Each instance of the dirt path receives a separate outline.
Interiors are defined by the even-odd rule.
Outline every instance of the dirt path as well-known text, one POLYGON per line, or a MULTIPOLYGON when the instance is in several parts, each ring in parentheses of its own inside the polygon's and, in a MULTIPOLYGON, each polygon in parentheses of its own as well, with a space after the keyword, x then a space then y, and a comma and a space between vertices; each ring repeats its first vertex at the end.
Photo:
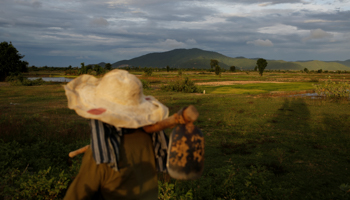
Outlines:
POLYGON ((209 85, 216 86, 227 85, 242 84, 246 84, 263 83, 282 83, 284 82, 270 81, 221 81, 219 82, 208 82, 194 83, 197 85, 209 85))

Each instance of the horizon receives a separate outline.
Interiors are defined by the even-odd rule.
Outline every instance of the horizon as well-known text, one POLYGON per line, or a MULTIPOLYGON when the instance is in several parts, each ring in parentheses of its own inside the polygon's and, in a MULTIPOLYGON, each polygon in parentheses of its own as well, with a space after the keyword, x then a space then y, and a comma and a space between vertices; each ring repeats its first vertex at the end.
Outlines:
MULTIPOLYGON (((205 50, 194 47, 194 48, 187 49, 183 48, 168 50, 170 51, 158 52, 152 52, 129 59, 123 59, 113 62, 109 63, 112 64, 126 60, 131 60, 139 57, 149 55, 147 54, 160 53, 164 53, 176 50, 180 50, 183 49, 187 50, 194 49, 198 49, 204 51, 208 51, 206 50, 205 50)), ((291 62, 309 62, 313 61, 330 62, 341 62, 350 60, 350 59, 345 59, 347 60, 304 60, 288 61, 284 60, 282 61, 291 62)), ((238 58, 250 59, 254 60, 259 59, 258 57, 256 58, 239 56, 233 57, 227 56, 223 54, 221 55, 223 55, 227 57, 234 58, 238 58)), ((108 63, 110 62, 101 61, 100 62, 94 63, 89 63, 81 62, 85 64, 85 66, 90 65, 97 65, 103 63, 108 63)), ((70 65, 66 66, 54 66, 46 65, 38 66, 34 65, 34 66, 39 67, 46 67, 44 66, 51 67, 69 67, 70 65)), ((268 61, 273 61, 282 60, 280 59, 276 59, 262 58, 268 61)), ((80 68, 81 63, 78 64, 80 65, 75 66, 71 65, 72 67, 78 67, 80 68)), ((213 52, 221 54, 220 52, 211 51, 209 52, 213 52)), ((28 67, 29 67, 33 66, 29 63, 28 67)), ((24 60, 25 62, 25 58, 20 60, 24 60)))
POLYGON ((262 58, 269 60, 282 60, 290 62, 310 60, 329 61, 345 61, 350 59, 350 1, 338 0, 240 0, 233 2, 225 0, 212 1, 190 1, 136 0, 128 1, 122 0, 102 1, 78 0, 74 1, 58 0, 39 0, 21 1, 3 0, 0 4, 0 41, 11 42, 29 64, 37 66, 78 66, 83 62, 87 64, 104 62, 113 63, 123 60, 127 60, 154 52, 163 52, 181 48, 189 49, 196 48, 219 53, 229 57, 262 58))
MULTIPOLYGON (((194 47, 194 48, 187 49, 183 48, 168 50, 170 51, 158 52, 152 52, 129 59, 123 59, 113 62, 109 63, 112 64, 126 60, 130 60, 143 56, 150 54, 157 53, 163 53, 172 51, 177 50, 186 49, 184 50, 197 49, 205 51, 208 51, 206 50, 205 50, 194 47)), ((306 62, 313 61, 330 62, 345 61, 350 60, 350 59, 345 59, 347 60, 304 60, 288 61, 284 60, 284 61, 289 62, 306 62)), ((109 62, 101 61, 99 62, 93 63, 89 63, 81 62, 84 63, 86 67, 86 65, 94 65, 103 63, 107 63, 109 62)), ((227 56, 227 57, 233 58, 237 58, 254 59, 260 59, 258 58, 251 58, 240 56, 233 57, 227 56)), ((51 67, 69 67, 69 65, 67 66, 54 66, 45 65, 41 66, 35 66, 38 67, 46 67, 44 66, 51 67)), ((271 60, 276 60, 274 61, 281 60, 282 59, 273 59, 263 58, 268 61, 271 60)), ((71 65, 73 67, 80 67, 80 62, 79 65, 75 66, 71 65)), ((219 52, 211 51, 212 52, 218 53, 220 54, 219 52)), ((29 64, 28 67, 33 66, 29 64)), ((227 55, 222 54, 222 55, 226 56, 227 55)))

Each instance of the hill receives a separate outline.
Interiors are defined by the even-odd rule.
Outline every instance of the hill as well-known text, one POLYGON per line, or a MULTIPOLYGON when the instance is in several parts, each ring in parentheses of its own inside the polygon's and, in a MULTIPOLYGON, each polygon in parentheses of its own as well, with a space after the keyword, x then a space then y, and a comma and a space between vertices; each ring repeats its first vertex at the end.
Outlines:
MULTIPOLYGON (((220 67, 227 69, 231 66, 236 66, 237 69, 241 69, 245 70, 254 69, 256 63, 256 59, 250 59, 242 57, 238 57, 234 58, 226 56, 216 52, 203 50, 196 48, 191 49, 176 49, 169 51, 165 52, 151 53, 138 57, 128 60, 123 60, 113 63, 111 67, 116 68, 125 66, 146 67, 153 67, 164 68, 168 66, 172 68, 183 68, 210 69, 210 60, 215 59, 219 61, 220 67)), ((282 70, 302 70, 307 67, 310 70, 316 70, 320 69, 327 70, 350 70, 350 60, 346 61, 342 61, 345 63, 335 62, 309 61, 307 62, 289 62, 281 60, 267 60, 268 64, 267 69, 282 70)))
POLYGON ((339 63, 348 67, 350 67, 350 58, 349 60, 341 61, 332 61, 330 62, 335 62, 339 63))
POLYGON ((350 70, 350 65, 349 67, 345 65, 338 62, 328 62, 313 60, 315 61, 299 62, 294 62, 296 63, 304 67, 304 68, 308 68, 310 70, 316 70, 320 69, 325 70, 350 70))

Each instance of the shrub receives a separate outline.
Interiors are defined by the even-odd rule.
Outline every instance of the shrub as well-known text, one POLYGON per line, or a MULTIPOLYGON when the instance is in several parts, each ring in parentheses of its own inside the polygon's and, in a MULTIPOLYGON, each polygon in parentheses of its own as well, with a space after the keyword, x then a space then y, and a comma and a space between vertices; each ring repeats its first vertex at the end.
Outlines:
POLYGON ((325 81, 324 84, 316 84, 312 85, 315 87, 315 92, 319 95, 320 95, 331 98, 349 98, 350 94, 350 84, 347 82, 333 82, 333 81, 329 79, 325 81))
POLYGON ((153 69, 151 68, 145 67, 143 71, 144 71, 144 75, 147 76, 151 76, 153 72, 153 69))
POLYGON ((22 172, 17 169, 11 169, 7 171, 4 176, 0 183, 3 188, 3 192, 0 193, 4 197, 10 196, 14 199, 55 199, 67 189, 70 180, 67 173, 63 171, 57 175, 57 174, 50 173, 51 167, 46 170, 41 170, 37 173, 31 172, 22 172))
POLYGON ((196 181, 195 185, 200 185, 200 188, 196 190, 195 195, 200 197, 197 199, 239 199, 243 200, 254 199, 273 199, 274 191, 273 183, 269 180, 275 175, 264 167, 258 166, 253 166, 253 165, 248 168, 229 165, 224 167, 213 169, 204 174, 202 178, 196 181))
POLYGON ((150 83, 146 80, 140 79, 141 82, 143 86, 143 89, 149 89, 150 87, 150 83))
POLYGON ((42 78, 37 79, 33 80, 30 80, 22 76, 24 75, 21 74, 11 74, 10 76, 6 77, 6 81, 10 83, 11 85, 15 85, 20 86, 18 85, 28 86, 41 85, 45 83, 42 78))
POLYGON ((344 199, 350 199, 350 185, 348 184, 342 184, 339 186, 340 190, 342 190, 344 192, 343 195, 344 199))
POLYGON ((189 189, 187 192, 182 189, 184 188, 178 187, 177 187, 176 183, 178 182, 172 183, 166 183, 168 182, 163 183, 160 181, 158 181, 158 199, 166 200, 177 199, 185 200, 189 200, 193 199, 193 196, 192 189, 189 189))
POLYGON ((220 75, 221 71, 221 69, 219 65, 216 65, 215 68, 215 73, 216 75, 220 75))
POLYGON ((188 77, 183 78, 185 79, 179 79, 174 82, 170 82, 166 85, 162 85, 161 89, 167 91, 172 91, 190 93, 202 93, 202 90, 197 87, 194 83, 195 82, 191 81, 188 77))

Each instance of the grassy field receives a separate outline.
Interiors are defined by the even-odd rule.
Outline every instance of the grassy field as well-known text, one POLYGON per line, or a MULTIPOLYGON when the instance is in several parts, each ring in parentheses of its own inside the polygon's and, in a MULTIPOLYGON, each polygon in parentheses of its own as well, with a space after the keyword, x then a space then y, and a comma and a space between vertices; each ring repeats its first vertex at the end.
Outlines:
MULTIPOLYGON (((139 77, 151 82, 151 88, 143 92, 148 95, 152 95, 169 107, 171 115, 184 106, 192 104, 199 110, 200 116, 196 124, 202 131, 205 137, 205 171, 200 179, 193 181, 177 181, 160 176, 161 199, 316 199, 349 199, 350 195, 346 184, 350 184, 350 100, 338 100, 303 98, 289 95, 312 89, 312 84, 321 82, 327 78, 325 74, 267 73, 262 77, 254 73, 223 73, 221 77, 208 73, 184 72, 182 76, 188 76, 196 82, 241 81, 263 81, 267 83, 257 83, 214 86, 208 85, 200 86, 206 90, 206 94, 167 92, 157 89, 160 84, 166 84, 170 80, 175 80, 178 73, 156 73, 151 77, 139 77), (275 81, 284 83, 269 83, 275 81)), ((89 143, 89 129, 88 120, 82 118, 67 108, 67 102, 63 88, 60 84, 36 86, 11 86, 5 83, 0 83, 0 173, 0 199, 15 197, 21 199, 62 198, 69 183, 78 172, 81 156, 68 160, 68 153, 89 143)), ((350 74, 331 75, 334 80, 350 80, 350 74)), ((167 135, 172 130, 166 130, 167 135)))

